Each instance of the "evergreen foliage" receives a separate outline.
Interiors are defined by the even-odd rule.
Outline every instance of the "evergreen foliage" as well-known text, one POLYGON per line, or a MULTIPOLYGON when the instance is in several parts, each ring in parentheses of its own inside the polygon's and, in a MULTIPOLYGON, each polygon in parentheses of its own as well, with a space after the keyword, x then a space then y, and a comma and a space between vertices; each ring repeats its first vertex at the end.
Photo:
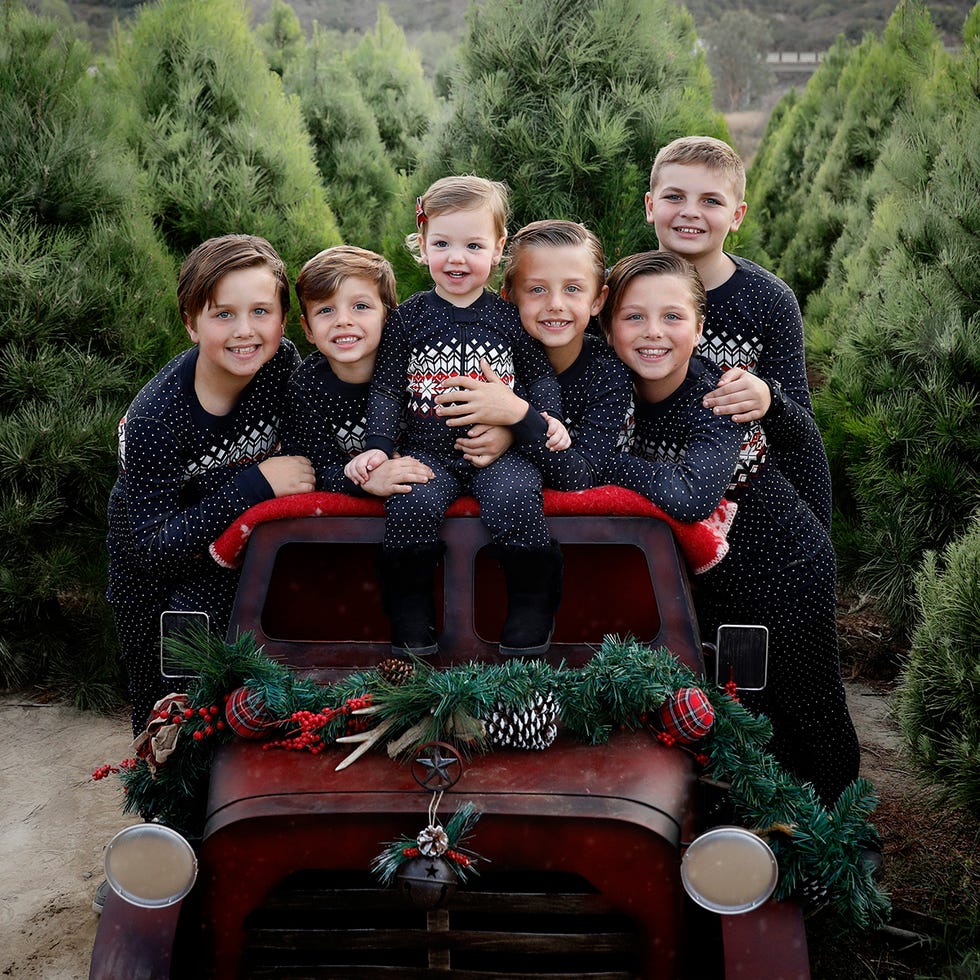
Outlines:
POLYGON ((274 0, 265 19, 256 29, 256 36, 271 69, 281 77, 302 51, 305 41, 305 37, 302 26, 292 7, 283 0, 274 0))
POLYGON ((966 808, 975 816, 980 816, 980 631, 980 521, 979 511, 964 535, 949 545, 940 556, 930 550, 915 583, 919 615, 910 653, 896 696, 896 712, 921 776, 938 791, 941 803, 966 808))
POLYGON ((912 626, 914 578, 926 549, 940 549, 963 532, 980 496, 980 207, 975 189, 980 185, 980 103, 977 99, 980 46, 971 34, 959 60, 937 59, 933 84, 916 89, 897 118, 867 188, 875 207, 872 219, 857 221, 850 256, 840 255, 835 289, 824 290, 823 330, 835 343, 825 385, 814 401, 835 474, 835 488, 848 532, 850 553, 843 558, 861 587, 876 595, 895 624, 912 626))
POLYGON ((181 257, 206 238, 235 231, 266 237, 281 254, 294 275, 303 261, 340 238, 326 199, 296 100, 284 95, 280 78, 268 68, 240 0, 166 0, 141 7, 129 31, 118 34, 112 85, 130 145, 136 150, 154 194, 154 217, 172 251, 181 257))
POLYGON ((410 173, 417 167, 425 138, 431 127, 439 120, 442 110, 424 73, 419 53, 409 46, 404 33, 391 17, 383 3, 379 8, 374 30, 364 35, 357 46, 346 58, 346 63, 376 119, 378 130, 390 163, 396 172, 410 173))
MULTIPOLYGON (((483 725, 498 705, 517 709, 533 704, 539 695, 554 695, 566 730, 594 746, 606 743, 617 729, 655 731, 649 720, 683 687, 698 685, 699 679, 666 649, 654 650, 634 640, 608 637, 584 668, 553 667, 539 660, 511 659, 502 664, 469 663, 438 670, 417 659, 412 674, 397 685, 386 681, 377 670, 356 673, 331 686, 298 679, 285 667, 267 658, 249 633, 230 644, 199 633, 170 647, 177 660, 201 673, 188 690, 190 712, 181 717, 175 751, 153 774, 145 757, 101 769, 119 773, 126 790, 125 810, 156 815, 184 833, 198 834, 203 825, 207 780, 215 744, 235 737, 219 718, 224 697, 241 685, 258 695, 288 735, 309 722, 314 739, 310 742, 281 739, 264 744, 270 750, 307 748, 316 755, 347 730, 351 698, 370 705, 378 742, 386 741, 389 754, 409 753, 433 740, 451 742, 463 753, 491 750, 483 725)), ((890 905, 862 861, 862 849, 878 837, 869 819, 877 803, 868 781, 854 779, 831 810, 821 805, 813 789, 784 771, 764 747, 771 737, 769 720, 752 714, 726 692, 708 684, 701 690, 713 709, 714 725, 698 746, 698 759, 714 779, 729 783, 731 799, 741 823, 768 836, 780 866, 776 896, 784 899, 814 880, 826 892, 833 920, 842 928, 870 928, 884 923, 890 905)), ((376 870, 397 870, 389 848, 376 860, 376 870)), ((461 814, 456 829, 464 834, 470 818, 461 814)))
POLYGON ((823 102, 815 119, 807 151, 816 168, 789 202, 793 230, 784 242, 773 239, 763 242, 767 253, 778 257, 776 272, 791 285, 803 307, 810 293, 822 286, 827 270, 830 253, 853 213, 863 185, 872 170, 897 112, 912 88, 929 72, 932 60, 942 48, 922 0, 901 0, 889 21, 882 39, 867 38, 839 73, 836 96, 823 102))
POLYGON ((298 98, 303 118, 312 142, 316 161, 330 206, 339 223, 344 241, 376 250, 380 248, 384 226, 399 190, 399 182, 378 130, 378 123, 342 53, 340 37, 315 26, 312 39, 284 72, 284 87, 298 98))
POLYGON ((756 229, 760 246, 769 259, 763 263, 773 269, 795 233, 799 217, 840 115, 844 94, 839 83, 843 71, 855 54, 854 49, 841 40, 831 49, 802 92, 790 91, 775 108, 754 161, 747 176, 746 196, 749 206, 744 226, 756 229))
POLYGON ((100 100, 90 51, 51 22, 6 3, 0 46, 0 511, 4 532, 0 550, 0 684, 55 684, 82 706, 104 706, 119 698, 115 648, 105 602, 105 514, 108 491, 115 474, 115 429, 129 399, 154 364, 168 356, 176 323, 169 299, 175 272, 153 230, 135 162, 112 135, 111 109, 100 100))
MULTIPOLYGON (((724 121, 711 107, 711 82, 689 16, 666 0, 574 0, 557 6, 547 0, 489 0, 469 13, 469 33, 461 48, 459 75, 453 80, 453 112, 415 183, 420 193, 431 181, 446 174, 471 172, 507 182, 511 189, 511 229, 541 217, 580 219, 603 240, 609 261, 653 245, 653 234, 645 222, 642 203, 652 159, 659 147, 675 137, 695 132, 726 136, 724 121)), ((402 235, 413 228, 407 201, 402 235)))

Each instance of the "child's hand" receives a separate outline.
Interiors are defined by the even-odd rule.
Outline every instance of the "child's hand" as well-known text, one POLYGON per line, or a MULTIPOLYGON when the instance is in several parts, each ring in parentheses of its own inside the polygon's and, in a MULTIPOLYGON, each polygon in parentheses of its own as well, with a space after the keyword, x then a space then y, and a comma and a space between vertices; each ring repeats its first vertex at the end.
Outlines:
POLYGON ((396 456, 372 470, 368 479, 362 485, 363 489, 374 496, 386 497, 396 493, 410 493, 413 484, 425 483, 434 478, 434 473, 427 465, 409 456, 396 456))
POLYGON ((510 448, 514 440, 513 434, 508 428, 501 426, 475 425, 467 433, 456 440, 455 449, 462 452, 465 459, 477 468, 484 468, 494 462, 510 448))
POLYGON ((258 464, 258 468, 269 484, 277 498, 288 495, 315 491, 316 484, 314 468, 308 458, 301 456, 276 456, 265 459, 258 464))
POLYGON ((529 405, 526 401, 515 394, 509 386, 502 382, 486 359, 481 359, 481 367, 485 380, 471 378, 467 376, 452 376, 441 383, 442 393, 436 397, 436 414, 446 419, 447 425, 454 427, 467 426, 479 423, 486 425, 512 425, 521 421, 527 413, 529 405))
POLYGON ((564 424, 559 420, 552 417, 546 412, 541 413, 548 423, 546 445, 547 448, 552 451, 563 451, 567 449, 571 446, 572 442, 571 438, 564 424))
POLYGON ((771 392, 765 381, 742 368, 731 368, 722 375, 715 390, 706 395, 703 400, 704 407, 713 410, 714 414, 730 415, 733 421, 740 423, 754 421, 763 417, 769 409, 771 402, 771 392))
POLYGON ((345 476, 357 485, 362 486, 369 480, 371 472, 389 460, 387 456, 381 449, 371 449, 363 452, 351 459, 344 467, 345 476))

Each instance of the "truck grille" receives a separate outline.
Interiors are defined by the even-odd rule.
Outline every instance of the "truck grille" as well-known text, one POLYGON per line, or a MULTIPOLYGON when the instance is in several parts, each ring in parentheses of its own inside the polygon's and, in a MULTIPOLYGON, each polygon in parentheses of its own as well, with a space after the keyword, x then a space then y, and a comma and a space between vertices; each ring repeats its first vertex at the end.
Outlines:
POLYGON ((635 922, 617 910, 581 876, 561 873, 484 872, 459 888, 446 910, 427 911, 413 908, 395 888, 381 888, 369 874, 360 872, 304 871, 285 879, 262 906, 252 911, 246 921, 245 977, 254 980, 270 978, 381 978, 385 980, 443 976, 459 979, 575 977, 593 980, 633 980, 641 975, 642 936, 635 922))

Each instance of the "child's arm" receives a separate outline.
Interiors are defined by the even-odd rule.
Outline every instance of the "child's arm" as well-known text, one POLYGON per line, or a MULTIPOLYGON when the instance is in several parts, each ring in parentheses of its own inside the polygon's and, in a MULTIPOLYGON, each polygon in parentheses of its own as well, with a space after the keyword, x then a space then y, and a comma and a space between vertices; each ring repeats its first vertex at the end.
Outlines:
POLYGON ((451 427, 463 427, 478 424, 504 426, 511 426, 520 423, 532 408, 527 401, 520 397, 507 385, 503 383, 486 359, 481 359, 480 364, 484 379, 476 379, 462 375, 447 378, 440 386, 441 393, 436 396, 436 414, 446 420, 446 424, 451 427))
POLYGON ((628 370, 614 354, 599 347, 591 363, 574 378, 562 378, 563 394, 572 443, 567 451, 559 453, 543 452, 537 447, 522 447, 522 451, 541 468, 546 486, 565 491, 581 490, 600 485, 605 479, 606 467, 618 449, 619 439, 630 411, 632 386, 628 370))
POLYGON ((702 410, 693 413, 686 427, 684 453, 680 459, 649 460, 630 453, 618 453, 612 458, 608 470, 608 481, 641 493, 675 519, 686 522, 702 521, 711 515, 725 494, 736 468, 745 429, 725 417, 714 416, 702 410))
POLYGON ((184 446, 170 426, 155 417, 128 417, 125 426, 125 474, 127 506, 133 530, 135 548, 142 564, 161 574, 180 573, 186 566, 187 558, 206 553, 209 545, 220 533, 249 507, 275 496, 314 489, 313 467, 303 457, 270 457, 259 463, 233 464, 203 473, 190 485, 186 479, 184 446))
POLYGON ((703 404, 717 414, 731 416, 734 421, 739 423, 759 420, 768 412, 772 402, 770 386, 762 379, 741 368, 732 368, 725 372, 719 380, 716 388, 705 396, 703 404))
MULTIPOLYGON (((748 322, 759 335, 761 348, 757 363, 745 365, 751 372, 739 367, 727 370, 719 380, 719 387, 705 397, 705 406, 722 414, 730 414, 737 422, 745 419, 760 420, 777 465, 794 486, 825 528, 830 529, 833 509, 830 469, 821 436, 813 421, 813 412, 807 379, 803 322, 796 296, 787 285, 777 280, 760 280, 750 296, 746 295, 739 319, 748 322)), ((735 315, 724 301, 719 309, 714 309, 709 299, 708 317, 735 315)))
POLYGON ((436 412, 451 427, 478 425, 510 426, 515 439, 521 443, 541 440, 548 449, 555 451, 567 449, 572 442, 563 423, 546 412, 540 413, 543 419, 543 426, 528 401, 516 394, 508 385, 504 384, 486 359, 480 359, 483 380, 462 376, 448 377, 442 384, 442 393, 436 397, 436 412))
POLYGON ((313 466, 308 458, 301 456, 286 456, 282 455, 268 458, 256 465, 269 484, 276 498, 292 494, 311 492, 316 489, 316 479, 313 466))
POLYGON ((460 436, 453 445, 456 450, 463 453, 464 458, 477 468, 482 468, 488 466, 510 449, 514 442, 514 436, 509 427, 477 424, 469 428, 464 436, 460 436))

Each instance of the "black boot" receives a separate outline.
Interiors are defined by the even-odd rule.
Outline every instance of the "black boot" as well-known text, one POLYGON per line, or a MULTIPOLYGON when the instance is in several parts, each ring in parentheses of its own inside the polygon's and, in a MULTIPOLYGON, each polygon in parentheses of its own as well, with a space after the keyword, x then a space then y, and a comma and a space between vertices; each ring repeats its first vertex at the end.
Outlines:
POLYGON ((438 651, 435 629, 434 570, 445 549, 444 542, 439 542, 400 549, 382 548, 379 557, 379 565, 382 605, 390 620, 392 653, 398 655, 430 656, 438 651))
POLYGON ((562 585, 563 557, 557 542, 553 540, 549 547, 541 549, 502 547, 499 555, 507 586, 508 609, 499 644, 500 654, 535 657, 543 655, 549 648, 554 625, 554 617, 560 602, 562 585))

